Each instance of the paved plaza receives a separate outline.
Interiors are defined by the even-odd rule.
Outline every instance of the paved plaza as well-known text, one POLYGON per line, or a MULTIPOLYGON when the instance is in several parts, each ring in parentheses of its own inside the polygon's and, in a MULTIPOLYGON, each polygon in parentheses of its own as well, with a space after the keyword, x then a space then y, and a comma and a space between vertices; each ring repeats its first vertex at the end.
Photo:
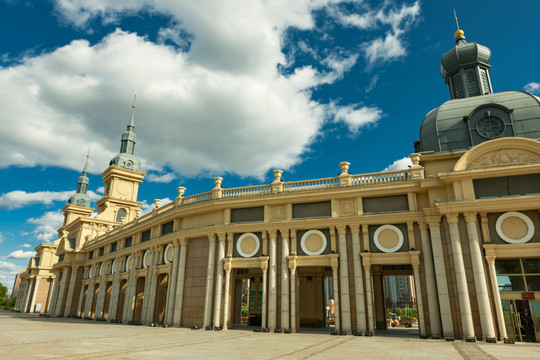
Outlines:
POLYGON ((519 343, 514 345, 481 343, 449 342, 442 340, 423 340, 411 337, 379 336, 372 337, 332 336, 322 333, 277 334, 237 330, 221 331, 210 331, 173 328, 157 328, 105 323, 73 319, 46 318, 33 315, 2 311, 0 315, 0 359, 194 359, 366 359, 540 359, 540 344, 519 343))

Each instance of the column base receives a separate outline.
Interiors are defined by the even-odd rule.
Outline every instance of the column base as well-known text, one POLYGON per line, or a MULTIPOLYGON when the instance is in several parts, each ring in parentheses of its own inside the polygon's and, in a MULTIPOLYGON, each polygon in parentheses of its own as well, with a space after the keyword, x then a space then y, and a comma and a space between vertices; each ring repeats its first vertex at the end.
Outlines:
POLYGON ((515 340, 513 339, 508 338, 504 338, 504 343, 507 344, 515 344, 515 340))
POLYGON ((497 343, 497 339, 494 337, 486 337, 486 342, 489 343, 497 343))
POLYGON ((466 342, 477 342, 477 340, 475 336, 471 337, 466 337, 466 342))

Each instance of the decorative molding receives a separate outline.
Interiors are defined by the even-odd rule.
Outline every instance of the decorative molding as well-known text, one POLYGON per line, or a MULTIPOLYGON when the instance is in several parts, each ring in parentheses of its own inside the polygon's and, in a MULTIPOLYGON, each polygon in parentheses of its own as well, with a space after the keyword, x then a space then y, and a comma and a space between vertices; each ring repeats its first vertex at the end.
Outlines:
POLYGON ((338 208, 339 214, 340 216, 351 215, 355 215, 355 200, 353 199, 343 199, 338 201, 338 208))
POLYGON ((499 150, 492 151, 478 157, 469 162, 466 168, 488 167, 522 163, 537 161, 540 161, 540 155, 536 153, 530 151, 519 149, 501 149, 499 150))
POLYGON ((275 206, 271 206, 270 216, 270 220, 285 220, 286 218, 286 209, 285 205, 277 205, 275 206))

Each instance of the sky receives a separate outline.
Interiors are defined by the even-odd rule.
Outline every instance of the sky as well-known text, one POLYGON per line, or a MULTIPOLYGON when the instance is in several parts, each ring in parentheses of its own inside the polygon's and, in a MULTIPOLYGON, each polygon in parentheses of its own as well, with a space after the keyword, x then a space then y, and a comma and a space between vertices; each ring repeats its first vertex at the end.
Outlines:
POLYGON ((120 138, 129 120, 135 93, 136 155, 141 159, 143 171, 147 174, 138 194, 144 211, 151 209, 154 199, 164 199, 163 204, 177 197, 177 186, 186 186, 186 196, 212 190, 215 176, 223 177, 223 188, 271 183, 273 169, 283 169, 283 181, 333 177, 340 173, 339 162, 349 161, 352 174, 406 168, 424 115, 449 99, 449 90, 440 74, 440 56, 454 46, 454 8, 467 39, 491 48, 491 79, 494 91, 517 90, 540 94, 539 49, 538 45, 540 1, 530 0, 465 0, 446 1, 236 0, 169 1, 165 0, 0 0, 0 253, 0 282, 11 288, 16 273, 24 269, 38 244, 55 240, 63 219, 61 210, 74 190, 89 150, 89 193, 94 203, 104 194, 101 175, 120 148, 120 138))

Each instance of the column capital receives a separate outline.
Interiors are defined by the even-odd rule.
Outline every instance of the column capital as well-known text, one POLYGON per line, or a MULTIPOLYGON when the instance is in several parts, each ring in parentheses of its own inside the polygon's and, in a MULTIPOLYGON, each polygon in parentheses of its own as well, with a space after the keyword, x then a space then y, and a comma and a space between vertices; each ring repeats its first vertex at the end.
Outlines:
POLYGON ((329 255, 330 259, 331 266, 333 270, 333 271, 337 271, 339 268, 339 254, 331 254, 329 255))
POLYGON ((447 213, 449 214, 445 214, 447 221, 450 224, 457 224, 459 220, 459 213, 447 213))
POLYGON ((217 234, 213 233, 211 233, 207 235, 209 242, 215 242, 217 239, 217 234))
POLYGON ((287 256, 288 260, 288 266, 292 273, 296 271, 297 264, 296 260, 296 256, 287 256))
POLYGON ((428 225, 430 228, 434 227, 438 227, 440 226, 441 216, 439 215, 430 215, 426 216, 426 221, 428 225))
POLYGON ((360 225, 356 224, 354 225, 349 225, 350 230, 351 228, 351 233, 354 234, 359 235, 360 233, 360 225))
POLYGON ((346 225, 339 225, 335 227, 337 229, 338 235, 346 235, 346 231, 347 227, 346 225))
POLYGON ((281 229, 279 230, 282 238, 289 238, 289 230, 288 228, 286 229, 281 229))
POLYGON ((232 258, 226 257, 222 260, 224 261, 224 269, 228 274, 231 270, 232 268, 232 258))
POLYGON ((426 230, 428 229, 428 225, 426 220, 418 220, 417 222, 420 229, 421 230, 426 230))
POLYGON ((494 264, 496 257, 495 255, 489 255, 485 256, 486 260, 490 265, 493 264, 494 264))
POLYGON ((184 237, 183 237, 179 239, 179 242, 180 246, 187 246, 189 241, 188 238, 184 237))
POLYGON ((272 230, 268 230, 269 237, 272 239, 272 238, 275 239, 277 238, 277 230, 273 229, 272 230))
POLYGON ((363 267, 367 270, 370 270, 371 266, 371 253, 362 253, 361 255, 362 259, 362 263, 363 267))
POLYGON ((475 212, 466 212, 465 211, 464 216, 466 223, 476 223, 477 219, 477 213, 475 212))
POLYGON ((266 241, 268 237, 268 235, 267 231, 262 231, 261 233, 261 237, 263 241, 266 241))
POLYGON ((226 239, 226 233, 224 232, 219 232, 218 234, 217 232, 217 237, 219 242, 224 242, 226 239))
POLYGON ((232 242, 234 238, 234 233, 232 232, 228 232, 227 235, 227 242, 232 242))
POLYGON ((261 269, 263 272, 267 272, 268 268, 268 262, 269 258, 268 256, 264 256, 259 258, 260 260, 260 265, 261 269))

